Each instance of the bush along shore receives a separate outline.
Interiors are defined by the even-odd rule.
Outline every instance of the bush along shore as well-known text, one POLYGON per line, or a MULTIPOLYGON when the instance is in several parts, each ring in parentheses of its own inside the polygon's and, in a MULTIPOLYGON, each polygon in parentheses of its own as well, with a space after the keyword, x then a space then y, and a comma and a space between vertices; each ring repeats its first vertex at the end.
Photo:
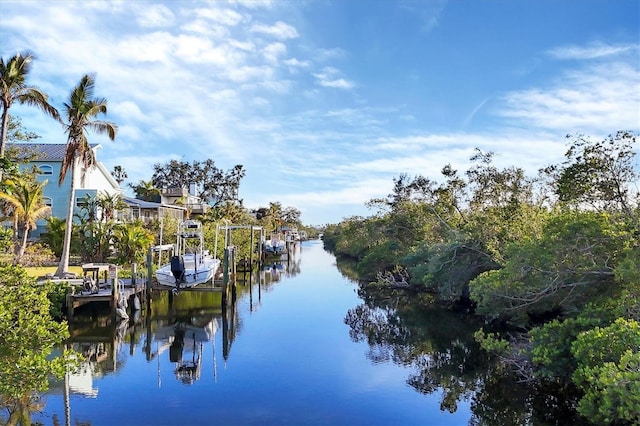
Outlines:
POLYGON ((351 217, 324 229, 324 246, 340 257, 352 259, 356 273, 372 288, 395 288, 424 303, 438 303, 454 309, 462 309, 484 319, 474 335, 481 347, 533 387, 550 382, 575 389, 577 414, 592 424, 640 424, 640 211, 639 178, 636 133, 620 131, 599 142, 582 136, 568 136, 569 147, 563 163, 542 168, 536 177, 527 177, 520 167, 497 168, 493 154, 477 150, 464 174, 445 164, 441 183, 421 176, 401 175, 394 180, 394 191, 385 198, 371 200, 368 205, 378 212, 370 217, 351 217))

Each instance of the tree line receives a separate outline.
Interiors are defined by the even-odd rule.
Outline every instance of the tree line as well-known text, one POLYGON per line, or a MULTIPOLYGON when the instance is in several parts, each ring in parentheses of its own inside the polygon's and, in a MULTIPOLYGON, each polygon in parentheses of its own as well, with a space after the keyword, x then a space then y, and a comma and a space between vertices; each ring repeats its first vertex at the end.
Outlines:
POLYGON ((462 173, 445 164, 440 183, 422 176, 401 175, 395 179, 391 195, 368 202, 377 212, 370 217, 351 217, 324 229, 324 244, 338 255, 355 259, 357 273, 373 287, 406 289, 420 301, 419 294, 430 293, 438 303, 482 316, 487 324, 475 333, 484 348, 532 384, 548 381, 562 382, 577 388, 582 397, 577 404, 577 411, 590 421, 603 424, 633 424, 640 421, 640 203, 637 133, 622 130, 599 141, 583 135, 568 135, 568 149, 562 163, 541 168, 537 176, 529 178, 521 167, 496 167, 493 153, 476 150, 468 169, 462 173))

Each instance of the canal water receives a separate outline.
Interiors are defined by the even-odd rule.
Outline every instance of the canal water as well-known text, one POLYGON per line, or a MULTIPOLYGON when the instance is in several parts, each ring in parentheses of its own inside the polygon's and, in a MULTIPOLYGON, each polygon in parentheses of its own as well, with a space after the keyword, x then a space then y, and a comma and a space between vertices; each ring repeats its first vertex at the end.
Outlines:
POLYGON ((71 327, 72 339, 66 344, 83 353, 86 360, 78 371, 55 383, 43 397, 43 412, 33 415, 31 421, 47 425, 412 425, 520 424, 531 420, 531 402, 523 401, 495 382, 505 402, 496 409, 478 387, 479 381, 492 383, 463 326, 465 320, 443 311, 428 312, 408 306, 402 299, 369 300, 358 292, 358 285, 337 268, 335 257, 324 250, 321 240, 303 242, 289 261, 267 265, 247 283, 238 286, 236 301, 223 312, 219 293, 182 292, 172 297, 165 291, 153 300, 149 314, 139 313, 116 325, 98 311, 79 314, 71 327))

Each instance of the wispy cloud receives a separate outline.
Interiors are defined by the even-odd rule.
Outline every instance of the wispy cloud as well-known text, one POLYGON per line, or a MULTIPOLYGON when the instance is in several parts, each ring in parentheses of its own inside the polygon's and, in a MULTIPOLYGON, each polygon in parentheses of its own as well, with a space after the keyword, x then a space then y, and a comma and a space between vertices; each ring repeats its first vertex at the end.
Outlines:
POLYGON ((637 64, 622 62, 611 62, 602 64, 591 65, 584 68, 566 71, 550 86, 513 91, 502 98, 504 105, 499 112, 501 116, 516 120, 524 125, 569 132, 573 131, 602 133, 604 125, 609 127, 608 132, 624 129, 637 129, 640 122, 640 70, 637 64))
POLYGON ((340 75, 340 71, 335 68, 331 67, 325 67, 319 72, 313 74, 317 78, 317 82, 320 86, 327 87, 343 89, 350 89, 354 87, 354 83, 341 77, 340 75))
POLYGON ((292 26, 281 21, 277 21, 274 25, 256 24, 252 25, 250 29, 251 32, 271 36, 275 38, 283 40, 290 39, 298 38, 299 35, 296 29, 292 26))
POLYGON ((160 4, 156 4, 154 5, 147 5, 145 8, 144 13, 137 15, 136 20, 139 25, 144 28, 149 28, 164 27, 173 24, 175 18, 173 12, 165 6, 160 4))
POLYGON ((549 55, 559 59, 575 59, 580 60, 600 58, 614 56, 633 51, 638 52, 638 45, 626 44, 621 45, 607 44, 601 42, 583 46, 574 45, 557 47, 548 51, 549 55))

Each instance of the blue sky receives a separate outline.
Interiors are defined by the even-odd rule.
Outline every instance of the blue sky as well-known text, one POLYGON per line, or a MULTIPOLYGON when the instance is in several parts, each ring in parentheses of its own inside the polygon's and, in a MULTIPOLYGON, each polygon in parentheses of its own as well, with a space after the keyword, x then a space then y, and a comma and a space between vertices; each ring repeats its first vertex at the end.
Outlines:
MULTIPOLYGON (((565 135, 580 133, 599 139, 618 130, 640 130, 640 2, 634 0, 582 1, 557 0, 507 1, 382 0, 236 1, 0 1, 0 55, 5 59, 26 48, 37 55, 29 82, 48 93, 53 104, 60 108, 84 73, 97 73, 96 95, 108 98, 109 112, 106 118, 120 126, 115 143, 91 134, 90 141, 104 145, 98 157, 111 171, 116 164, 124 167, 132 183, 151 178, 153 164, 176 159, 189 161, 210 158, 223 170, 240 163, 247 169, 238 194, 249 209, 277 201, 301 209, 304 224, 334 223, 353 215, 371 215, 364 202, 391 193, 393 178, 403 173, 439 179, 439 170, 448 163, 464 172, 475 147, 496 153, 498 166, 520 166, 533 175, 538 168, 561 161, 566 147, 565 135)), ((28 129, 42 135, 41 142, 66 143, 62 127, 38 111, 17 105, 10 110, 28 129)))

